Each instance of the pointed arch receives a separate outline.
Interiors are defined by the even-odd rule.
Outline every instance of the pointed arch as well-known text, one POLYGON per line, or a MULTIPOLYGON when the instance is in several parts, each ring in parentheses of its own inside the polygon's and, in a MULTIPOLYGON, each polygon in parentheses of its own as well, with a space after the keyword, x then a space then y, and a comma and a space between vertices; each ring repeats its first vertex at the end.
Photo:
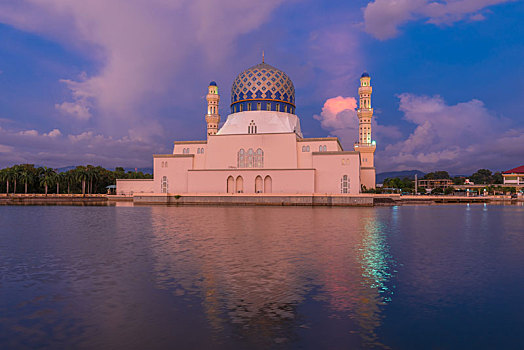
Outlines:
POLYGON ((272 193, 272 179, 268 174, 264 179, 264 193, 272 193))
POLYGON ((244 149, 240 149, 238 152, 237 167, 239 168, 243 168, 246 166, 245 157, 245 151, 244 149))
POLYGON ((238 176, 236 179, 236 193, 243 193, 243 180, 242 176, 238 176))
POLYGON ((264 166, 264 153, 262 149, 260 148, 258 148, 255 154, 255 162, 254 167, 257 168, 263 168, 264 166))
POLYGON ((263 191, 263 180, 261 176, 259 175, 258 175, 255 180, 255 193, 262 193, 263 191))
POLYGON ((227 178, 227 193, 231 193, 231 194, 235 193, 235 181, 232 175, 227 178))

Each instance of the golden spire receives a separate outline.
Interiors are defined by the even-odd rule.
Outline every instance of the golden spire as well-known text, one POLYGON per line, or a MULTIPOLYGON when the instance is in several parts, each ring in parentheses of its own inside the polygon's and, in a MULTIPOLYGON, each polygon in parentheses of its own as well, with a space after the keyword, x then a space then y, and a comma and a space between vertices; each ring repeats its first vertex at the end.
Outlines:
POLYGON ((262 52, 262 63, 265 63, 264 50, 262 52))

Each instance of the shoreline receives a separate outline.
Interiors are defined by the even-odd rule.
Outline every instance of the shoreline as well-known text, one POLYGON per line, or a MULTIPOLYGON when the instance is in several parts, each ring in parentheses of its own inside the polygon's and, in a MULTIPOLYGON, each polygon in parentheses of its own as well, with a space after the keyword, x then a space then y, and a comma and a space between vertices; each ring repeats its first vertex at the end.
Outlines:
POLYGON ((455 196, 422 196, 390 194, 330 195, 320 194, 184 194, 136 194, 132 196, 97 194, 89 194, 85 195, 77 194, 50 194, 46 196, 42 194, 0 194, 0 205, 115 205, 120 202, 126 202, 133 205, 176 205, 233 206, 307 206, 342 207, 363 207, 409 205, 462 204, 481 204, 524 205, 524 198, 511 198, 507 196, 483 196, 477 197, 455 196))

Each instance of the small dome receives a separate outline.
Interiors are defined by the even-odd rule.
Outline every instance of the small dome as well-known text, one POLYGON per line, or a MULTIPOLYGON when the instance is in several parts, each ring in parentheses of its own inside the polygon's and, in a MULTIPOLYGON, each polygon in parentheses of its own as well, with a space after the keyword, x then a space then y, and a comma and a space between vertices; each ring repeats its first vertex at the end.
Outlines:
POLYGON ((217 86, 217 83, 215 81, 211 81, 209 84, 209 86, 217 86))
POLYGON ((241 106, 244 111, 257 109, 257 104, 252 102, 260 102, 262 106, 262 110, 269 110, 266 104, 270 104, 271 111, 280 111, 293 113, 295 108, 295 91, 293 83, 286 73, 265 63, 260 63, 241 72, 235 79, 232 85, 231 94, 231 103, 232 113, 239 112, 241 106), (249 108, 246 104, 250 104, 249 108))
POLYGON ((371 76, 366 72, 365 72, 360 76, 362 77, 360 78, 369 77, 371 76))

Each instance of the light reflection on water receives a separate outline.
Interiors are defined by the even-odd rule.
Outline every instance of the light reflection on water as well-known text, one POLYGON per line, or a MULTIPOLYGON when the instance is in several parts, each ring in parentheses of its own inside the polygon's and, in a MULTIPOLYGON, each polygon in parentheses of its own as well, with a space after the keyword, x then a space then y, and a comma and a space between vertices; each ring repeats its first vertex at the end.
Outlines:
POLYGON ((522 207, 460 205, 369 208, 184 207, 0 207, 0 348, 60 347, 129 349, 134 348, 266 348, 270 347, 317 348, 419 348, 430 339, 444 348, 461 343, 496 344, 497 333, 482 332, 489 325, 476 320, 468 325, 473 329, 471 339, 454 334, 470 313, 509 317, 505 330, 520 326, 519 308, 505 310, 522 285, 524 239, 517 233, 524 223, 522 207), (436 320, 446 317, 444 311, 452 315, 446 324, 436 320), (500 293, 511 285, 514 293, 500 293), (491 304, 494 294, 498 297, 496 305, 491 304))

